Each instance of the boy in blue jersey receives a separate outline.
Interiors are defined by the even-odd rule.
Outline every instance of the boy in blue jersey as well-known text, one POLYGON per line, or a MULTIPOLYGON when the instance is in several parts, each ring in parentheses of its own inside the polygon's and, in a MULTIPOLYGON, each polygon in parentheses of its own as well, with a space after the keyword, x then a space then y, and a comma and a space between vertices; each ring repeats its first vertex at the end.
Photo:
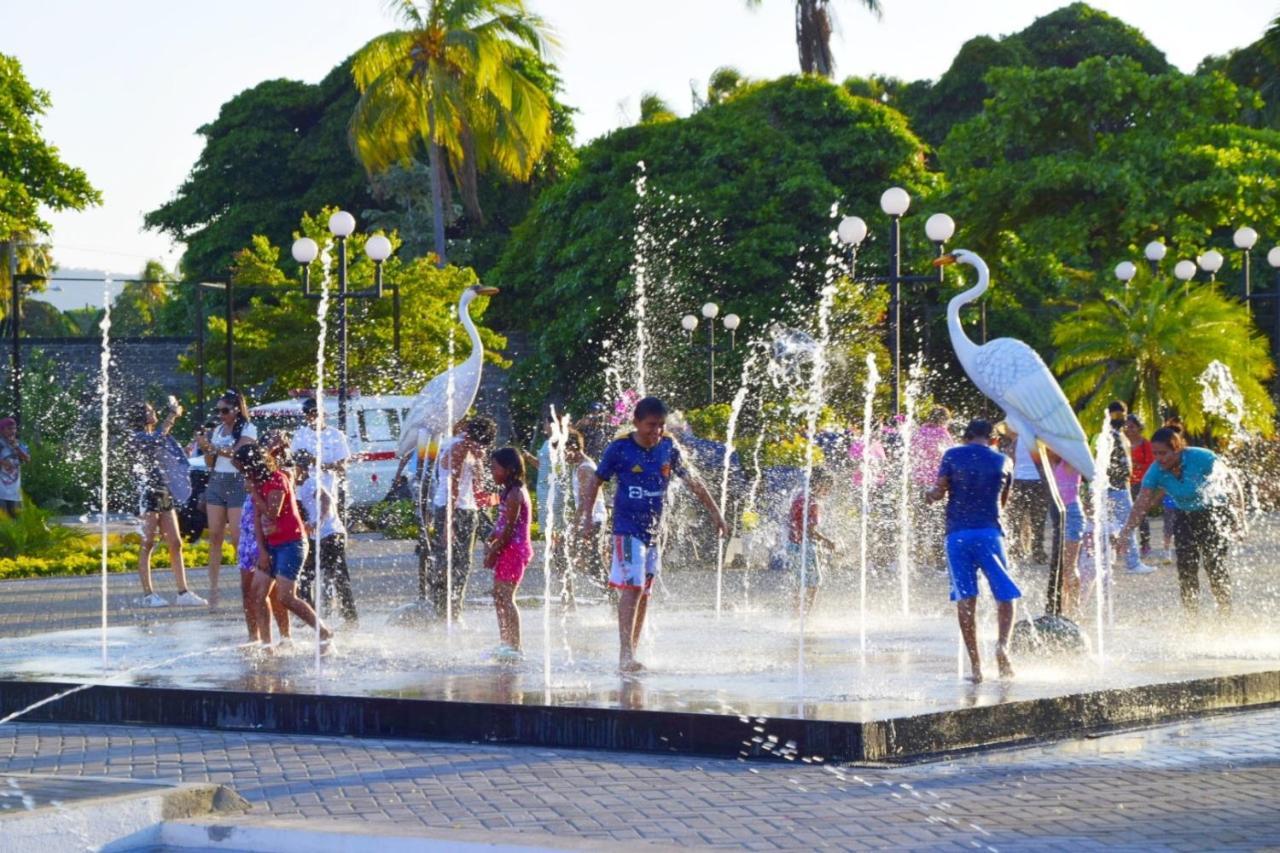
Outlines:
POLYGON ((1012 484, 1012 473, 1008 458, 991 447, 995 436, 992 425, 984 420, 973 420, 965 429, 962 444, 946 451, 941 461, 935 486, 925 495, 930 502, 948 497, 946 512, 946 547, 951 583, 951 600, 956 602, 959 625, 971 663, 972 681, 982 682, 981 662, 976 640, 975 620, 978 570, 985 575, 997 606, 999 636, 996 654, 1001 678, 1012 678, 1013 672, 1008 656, 1008 643, 1013 616, 1013 602, 1022 594, 1008 573, 1009 562, 1004 550, 1000 517, 1002 508, 1007 504, 1012 484))
POLYGON ((728 536, 728 528, 717 505, 703 484, 684 467, 679 448, 664 433, 668 408, 657 397, 645 397, 638 402, 634 411, 633 430, 628 436, 611 442, 600 457, 595 476, 588 484, 579 502, 578 527, 586 533, 591 523, 590 513, 584 510, 593 506, 601 484, 616 477, 618 482, 613 507, 610 586, 619 590, 618 610, 621 672, 637 672, 644 668, 634 657, 643 626, 651 586, 661 567, 658 536, 666 491, 673 476, 680 477, 709 512, 722 536, 728 536))

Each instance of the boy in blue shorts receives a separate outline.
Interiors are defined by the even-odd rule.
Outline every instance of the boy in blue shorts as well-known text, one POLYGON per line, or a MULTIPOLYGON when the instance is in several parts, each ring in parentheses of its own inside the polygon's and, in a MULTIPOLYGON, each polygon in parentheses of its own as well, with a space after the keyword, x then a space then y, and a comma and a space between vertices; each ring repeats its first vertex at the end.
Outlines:
POLYGON ((982 570, 997 604, 999 638, 996 653, 1001 678, 1013 678, 1013 672, 1008 656, 1008 644, 1013 617, 1013 603, 1022 593, 1009 575, 1009 562, 1004 550, 1000 515, 1009 498, 1013 478, 1008 458, 992 448, 995 433, 992 425, 984 420, 974 420, 966 427, 961 444, 946 451, 940 463, 936 484, 925 496, 931 502, 947 497, 946 518, 946 547, 951 584, 950 598, 957 603, 958 622, 971 663, 972 679, 976 684, 982 681, 981 662, 976 640, 975 617, 978 590, 977 571, 982 570))
POLYGON ((618 610, 621 672, 637 672, 644 668, 633 656, 642 631, 652 582, 661 569, 658 535, 666 492, 673 476, 680 477, 711 515, 721 535, 728 536, 728 529, 718 507, 704 485, 684 468, 680 451, 671 438, 664 435, 668 407, 657 397, 645 397, 635 405, 632 433, 610 443, 600 458, 594 477, 589 481, 579 502, 578 527, 586 534, 592 522, 586 509, 594 506, 600 486, 616 476, 618 482, 613 505, 610 586, 619 590, 618 610))

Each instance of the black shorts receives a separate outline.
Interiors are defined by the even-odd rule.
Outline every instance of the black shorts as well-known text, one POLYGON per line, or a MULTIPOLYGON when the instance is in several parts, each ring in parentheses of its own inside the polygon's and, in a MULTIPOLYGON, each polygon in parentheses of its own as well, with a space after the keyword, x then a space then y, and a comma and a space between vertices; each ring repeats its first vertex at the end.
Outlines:
POLYGON ((174 499, 168 489, 155 489, 144 491, 141 496, 140 510, 142 514, 156 512, 161 513, 170 511, 175 509, 174 499))

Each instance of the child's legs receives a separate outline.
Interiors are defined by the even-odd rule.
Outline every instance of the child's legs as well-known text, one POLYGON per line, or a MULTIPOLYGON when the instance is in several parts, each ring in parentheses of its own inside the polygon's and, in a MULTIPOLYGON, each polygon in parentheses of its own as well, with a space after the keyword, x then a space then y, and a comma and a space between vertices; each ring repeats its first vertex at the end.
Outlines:
POLYGON ((250 630, 251 639, 263 643, 269 643, 271 635, 270 624, 270 610, 267 599, 271 589, 272 581, 267 573, 260 571, 256 571, 250 574, 250 580, 249 605, 252 609, 253 619, 250 630))
POLYGON ((501 643, 516 650, 521 650, 521 619, 519 610, 514 600, 514 595, 517 588, 516 584, 507 582, 495 581, 493 591, 493 595, 498 623, 501 643))
POLYGON ((240 571, 240 583, 242 599, 242 605, 249 636, 251 641, 258 639, 257 615, 257 608, 254 597, 253 582, 257 572, 248 572, 240 571))
POLYGON ((158 513, 148 511, 144 516, 139 553, 138 573, 144 595, 150 595, 153 591, 151 575, 151 557, 155 544, 155 540, 158 523, 158 513))
POLYGON ((210 502, 206 506, 209 541, 208 577, 210 588, 209 600, 212 605, 217 599, 218 582, 221 565, 221 546, 226 536, 227 518, 227 507, 210 502))
POLYGON ((976 640, 976 597, 959 599, 956 603, 959 628, 971 665, 975 678, 980 678, 981 668, 981 663, 976 640))
POLYGON ((345 538, 342 534, 334 534, 323 539, 321 543, 321 560, 327 578, 331 579, 341 613, 346 622, 356 622, 358 617, 346 559, 345 538))
POLYGON ((160 531, 167 544, 170 557, 170 562, 175 579, 176 587, 179 593, 185 592, 188 588, 177 516, 176 512, 171 509, 158 514, 158 518, 160 531))

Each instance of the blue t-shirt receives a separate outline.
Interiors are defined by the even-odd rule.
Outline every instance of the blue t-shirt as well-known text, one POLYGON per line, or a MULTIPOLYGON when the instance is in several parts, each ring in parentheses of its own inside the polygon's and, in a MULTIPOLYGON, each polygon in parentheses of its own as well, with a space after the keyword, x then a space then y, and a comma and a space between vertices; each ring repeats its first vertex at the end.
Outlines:
POLYGON ((995 529, 1000 531, 1000 496, 1013 480, 1008 457, 986 446, 975 444, 964 444, 947 450, 941 460, 938 475, 949 479, 950 491, 946 511, 946 528, 948 533, 966 530, 995 529))
POLYGON ((687 476, 679 450, 671 438, 665 437, 653 448, 645 449, 636 442, 633 435, 612 441, 602 455, 596 470, 596 475, 603 483, 615 477, 619 483, 614 496, 612 529, 615 535, 635 536, 650 545, 660 523, 665 495, 673 474, 682 478, 687 476))
POLYGON ((1182 477, 1177 477, 1154 462, 1144 476, 1141 485, 1145 489, 1161 489, 1180 511, 1193 511, 1226 504, 1228 500, 1228 490, 1225 483, 1215 484, 1213 478, 1217 457, 1212 451, 1203 448, 1187 447, 1181 451, 1182 477))

